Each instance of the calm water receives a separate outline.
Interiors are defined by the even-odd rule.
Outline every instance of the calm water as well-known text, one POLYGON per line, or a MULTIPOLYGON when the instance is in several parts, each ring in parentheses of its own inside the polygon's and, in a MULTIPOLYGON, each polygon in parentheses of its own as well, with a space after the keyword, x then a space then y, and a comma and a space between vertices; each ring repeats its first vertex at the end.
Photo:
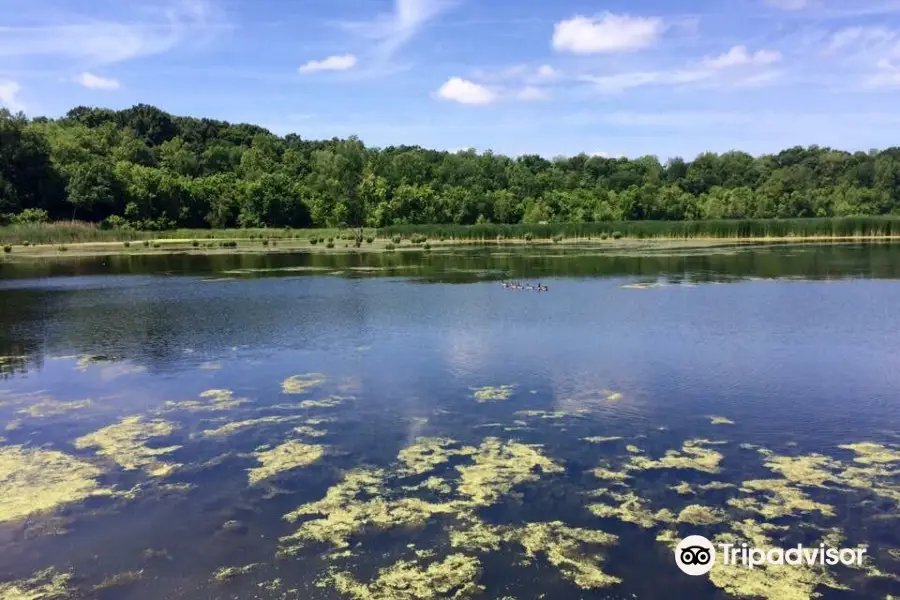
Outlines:
MULTIPOLYGON (((3 445, 62 452, 98 469, 97 487, 113 491, 0 524, 0 582, 25 579, 47 566, 72 575, 73 597, 138 599, 239 598, 352 598, 321 578, 332 568, 367 584, 400 559, 425 567, 457 552, 478 559, 483 598, 728 598, 708 577, 687 577, 676 568, 670 547, 656 539, 662 531, 712 536, 745 519, 787 527, 769 534, 780 545, 817 542, 825 532, 839 527, 849 545, 866 544, 873 559, 868 571, 834 568, 832 576, 853 589, 813 588, 825 598, 879 598, 900 594, 898 503, 900 424, 900 248, 888 246, 799 246, 649 255, 589 256, 576 250, 493 254, 485 250, 432 255, 176 257, 107 258, 26 265, 0 262, 0 356, 0 420, 3 445), (365 523, 349 537, 352 556, 334 555, 331 542, 312 542, 286 557, 283 539, 317 514, 289 523, 282 516, 322 497, 354 468, 383 468, 386 502, 418 497, 432 503, 465 501, 467 513, 513 536, 493 550, 451 548, 447 531, 461 526, 454 511, 398 526, 365 523), (458 485, 473 456, 460 453, 415 476, 401 477, 397 453, 421 437, 445 437, 478 450, 488 437, 506 444, 527 444, 561 469, 530 466, 493 502, 472 503, 458 485), (752 497, 768 507, 781 502, 773 492, 728 488, 698 491, 696 485, 780 478, 766 461, 770 456, 807 457, 815 453, 832 457, 831 471, 879 465, 875 485, 789 481, 790 487, 833 511, 792 508, 767 516, 726 501, 752 497), (577 544, 563 554, 595 562, 622 583, 586 590, 541 551, 529 560, 515 535, 528 523, 554 522, 618 535, 617 545, 577 544), (165 433, 139 439, 141 448, 181 447, 149 460, 179 465, 163 476, 75 440, 136 415, 168 423, 165 433), (590 493, 602 488, 636 495, 650 513, 696 504, 723 510, 726 517, 713 524, 668 523, 662 516, 649 527, 590 512, 590 504, 624 505, 622 500, 590 493), (250 484, 247 471, 261 466, 259 455, 293 439, 322 449, 321 458, 250 484), (656 461, 694 439, 726 443, 703 446, 723 455, 713 473, 693 468, 636 468, 635 455, 656 461), (496 282, 503 277, 545 281, 548 293, 506 290, 496 282), (321 373, 320 383, 299 395, 282 392, 286 378, 321 373), (886 453, 873 462, 838 445, 873 442, 886 453), (485 386, 510 386, 508 398, 479 403, 474 391, 485 386), (227 390, 243 402, 217 410, 206 390, 227 390), (631 475, 616 487, 591 473, 598 465, 631 475), (226 581, 214 580, 217 568, 257 565, 226 581), (435 476, 448 484, 442 491, 407 488, 435 476), (228 435, 209 436, 202 432, 255 419, 228 435), (683 481, 695 489, 691 495, 670 489, 683 481), (621 437, 597 444, 585 437, 621 437), (715 415, 733 424, 712 424, 715 415)), ((369 597, 416 598, 421 596, 372 586, 369 597)), ((0 469, 0 490, 8 495, 11 475, 0 469)))

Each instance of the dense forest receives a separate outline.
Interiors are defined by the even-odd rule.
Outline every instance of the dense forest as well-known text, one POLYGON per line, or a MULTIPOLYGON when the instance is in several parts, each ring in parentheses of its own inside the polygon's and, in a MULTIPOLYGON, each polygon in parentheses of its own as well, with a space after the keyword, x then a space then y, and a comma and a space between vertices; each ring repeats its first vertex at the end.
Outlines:
POLYGON ((366 148, 358 138, 311 141, 292 134, 281 138, 258 126, 171 115, 147 104, 120 111, 83 107, 74 108, 61 119, 29 118, 0 109, 0 222, 11 223, 72 219, 100 222, 103 227, 160 230, 175 228, 388 226, 425 224, 526 223, 587 223, 596 221, 746 219, 900 214, 900 148, 854 153, 819 147, 797 147, 757 158, 739 151, 702 154, 690 162, 676 157, 663 164, 654 156, 631 159, 581 155, 548 160, 539 156, 508 157, 491 153, 433 151, 417 147, 366 148))

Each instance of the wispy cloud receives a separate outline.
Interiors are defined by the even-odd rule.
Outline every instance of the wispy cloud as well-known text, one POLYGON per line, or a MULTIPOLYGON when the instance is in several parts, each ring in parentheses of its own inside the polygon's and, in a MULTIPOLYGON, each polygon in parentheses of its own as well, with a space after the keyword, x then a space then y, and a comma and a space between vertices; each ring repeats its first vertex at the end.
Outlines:
POLYGON ((739 45, 731 48, 728 52, 716 57, 709 57, 703 60, 703 65, 708 68, 715 70, 752 65, 770 65, 781 61, 782 56, 778 51, 764 50, 760 50, 754 53, 749 52, 745 46, 739 45))
POLYGON ((22 87, 15 81, 0 81, 0 105, 8 109, 13 112, 24 110, 24 106, 20 101, 18 97, 22 87))
POLYGON ((699 82, 713 77, 712 71, 699 69, 691 70, 679 70, 668 71, 651 71, 631 72, 600 76, 590 75, 584 75, 579 78, 582 82, 592 83, 596 90, 605 93, 620 93, 633 88, 648 86, 667 86, 680 85, 699 82))
POLYGON ((552 41, 553 48, 558 51, 579 54, 596 54, 639 50, 654 45, 662 35, 666 27, 661 18, 620 15, 607 12, 595 17, 586 17, 581 15, 559 22, 555 25, 552 41))
POLYGON ((812 8, 818 4, 815 0, 764 0, 764 4, 777 9, 788 11, 797 11, 812 8))
POLYGON ((124 21, 98 19, 85 15, 70 17, 64 22, 49 22, 37 25, 0 27, 0 59, 52 58, 85 66, 96 66, 112 64, 143 56, 163 53, 186 41, 193 41, 206 36, 210 29, 223 25, 207 0, 171 0, 160 6, 141 12, 140 20, 124 21))
POLYGON ((876 87, 900 87, 900 68, 887 59, 883 59, 876 64, 876 71, 867 78, 866 82, 869 86, 876 87))
POLYGON ((340 55, 331 56, 321 60, 312 60, 301 66, 298 70, 301 74, 309 74, 324 71, 343 71, 354 68, 358 61, 356 56, 352 54, 340 55))
POLYGON ((73 81, 89 89, 108 90, 116 90, 120 88, 120 82, 115 79, 102 77, 88 72, 84 72, 72 79, 73 81))

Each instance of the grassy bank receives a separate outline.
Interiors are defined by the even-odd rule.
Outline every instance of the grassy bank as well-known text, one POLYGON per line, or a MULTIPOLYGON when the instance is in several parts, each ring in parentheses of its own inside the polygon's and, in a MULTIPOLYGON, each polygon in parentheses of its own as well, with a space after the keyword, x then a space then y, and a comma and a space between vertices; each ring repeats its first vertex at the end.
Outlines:
MULTIPOLYGON (((362 247, 389 249, 393 246, 434 244, 456 242, 530 242, 597 241, 621 239, 670 239, 674 240, 709 239, 729 240, 778 239, 839 239, 900 237, 900 217, 850 217, 846 218, 718 221, 644 221, 567 224, 510 225, 490 224, 465 226, 447 225, 408 225, 366 230, 362 247)), ((338 249, 354 245, 355 234, 352 230, 324 229, 179 229, 163 231, 140 231, 117 229, 104 230, 94 224, 78 222, 13 225, 0 228, 0 246, 23 249, 44 246, 64 247, 70 245, 99 244, 108 249, 117 243, 124 248, 188 246, 196 249, 233 248, 304 247, 338 249)))

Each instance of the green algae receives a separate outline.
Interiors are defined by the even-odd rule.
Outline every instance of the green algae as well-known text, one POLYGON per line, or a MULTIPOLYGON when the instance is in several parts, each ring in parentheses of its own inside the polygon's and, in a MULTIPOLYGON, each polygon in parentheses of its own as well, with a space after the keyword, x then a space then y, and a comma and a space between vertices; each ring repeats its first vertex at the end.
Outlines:
POLYGON ((92 587, 92 591, 98 592, 129 585, 136 583, 142 580, 144 576, 144 570, 134 570, 122 572, 106 578, 100 583, 92 587))
POLYGON ((404 465, 397 472, 402 476, 408 476, 423 475, 431 472, 448 462, 454 456, 471 455, 477 451, 472 447, 455 448, 459 445, 453 439, 432 437, 430 438, 418 438, 413 444, 402 449, 398 455, 398 459, 404 465))
POLYGON ((515 413, 518 416, 536 418, 548 420, 558 420, 573 416, 571 413, 563 411, 528 410, 522 410, 515 413))
POLYGON ((728 519, 727 514, 722 510, 701 505, 694 504, 686 507, 679 513, 676 522, 679 523, 685 523, 695 525, 711 525, 724 522, 728 519))
POLYGON ((258 567, 263 566, 259 563, 253 563, 248 565, 237 567, 233 566, 227 567, 221 567, 215 571, 212 577, 212 580, 218 582, 226 582, 232 580, 237 577, 248 574, 258 567))
POLYGON ((458 517, 458 524, 449 530, 450 544, 454 549, 485 553, 498 551, 502 543, 510 541, 506 528, 488 524, 473 514, 461 513, 458 517))
POLYGON ((182 465, 160 461, 159 457, 174 452, 182 446, 172 446, 161 448, 151 448, 146 444, 153 438, 170 436, 176 429, 175 425, 167 421, 158 419, 148 420, 140 416, 131 416, 123 419, 118 423, 79 438, 75 442, 75 447, 80 449, 89 448, 98 448, 97 454, 108 457, 126 471, 143 469, 152 477, 166 477, 182 465))
POLYGON ((203 392, 199 395, 200 400, 172 401, 167 401, 164 407, 168 410, 178 410, 188 412, 218 412, 231 410, 247 403, 249 400, 245 398, 235 398, 232 390, 222 389, 211 389, 203 392))
POLYGON ((637 445, 628 444, 630 445, 626 445, 626 451, 633 454, 638 454, 643 453, 643 450, 636 446, 637 445))
POLYGON ((230 422, 218 428, 205 430, 200 433, 205 437, 227 437, 244 430, 266 425, 285 423, 299 420, 303 417, 295 416, 269 416, 259 418, 240 421, 230 422))
POLYGON ((621 436, 594 436, 592 437, 588 437, 582 438, 585 442, 596 444, 601 444, 625 439, 621 436))
POLYGON ((483 591, 483 587, 478 584, 482 570, 480 562, 476 558, 460 554, 453 554, 440 561, 431 563, 426 567, 422 565, 419 559, 409 561, 403 560, 379 571, 375 580, 367 584, 360 582, 347 572, 332 572, 321 581, 319 585, 332 587, 341 593, 358 600, 430 600, 437 598, 460 600, 475 597, 483 591))
POLYGON ((97 479, 103 472, 98 467, 69 455, 54 450, 28 449, 21 446, 0 447, 0 522, 17 521, 34 515, 51 511, 66 504, 77 503, 95 495, 108 495, 109 491, 100 488, 97 479))
POLYGON ((75 411, 91 407, 94 403, 90 400, 66 402, 58 401, 51 398, 44 398, 37 402, 32 404, 18 411, 18 414, 25 415, 35 418, 40 418, 63 415, 75 411))
POLYGON ((469 498, 472 503, 479 506, 489 506, 499 501, 502 497, 514 495, 513 488, 520 484, 537 481, 541 474, 562 473, 563 468, 542 454, 539 446, 525 444, 517 442, 504 442, 497 438, 486 438, 472 456, 474 464, 455 467, 461 475, 458 493, 469 498))
POLYGON ((299 408, 303 409, 322 408, 333 408, 339 406, 349 398, 340 396, 332 396, 328 398, 320 400, 306 400, 299 403, 299 408))
POLYGON ((706 440, 687 440, 681 450, 669 450, 660 460, 654 460, 644 456, 632 456, 624 468, 630 470, 673 469, 695 470, 711 474, 716 474, 720 472, 719 465, 724 458, 722 454, 714 450, 703 447, 710 442, 706 440))
POLYGON ((603 572, 603 556, 595 552, 588 552, 584 546, 591 545, 607 546, 616 544, 618 540, 617 536, 600 531, 569 527, 559 521, 544 523, 527 523, 515 536, 524 549, 528 558, 542 555, 566 577, 583 589, 594 589, 607 587, 622 582, 619 578, 603 572))
POLYGON ((874 443, 870 442, 863 442, 861 443, 840 445, 839 448, 852 451, 856 454, 854 461, 865 465, 881 465, 900 462, 900 450, 898 450, 874 443))
POLYGON ((760 501, 754 498, 731 499, 727 502, 733 507, 758 513, 768 519, 774 519, 799 513, 805 513, 817 511, 826 516, 835 516, 834 508, 829 505, 813 501, 800 489, 792 485, 790 481, 782 479, 746 480, 741 484, 741 490, 748 493, 766 492, 765 501, 760 501))
POLYGON ((709 416, 711 424, 716 425, 735 425, 734 421, 731 420, 725 417, 719 416, 709 416))
POLYGON ((628 473, 621 471, 616 471, 604 466, 600 466, 592 470, 593 475, 599 479, 604 480, 618 482, 624 482, 632 478, 628 473))
POLYGON ((324 430, 318 429, 308 425, 294 427, 293 431, 299 435, 312 438, 319 438, 325 436, 328 432, 324 430))
POLYGON ((268 450, 253 453, 255 457, 262 466, 248 469, 248 477, 250 485, 253 485, 282 473, 310 465, 320 459, 324 454, 324 447, 320 445, 307 444, 296 440, 290 440, 268 450))
POLYGON ((690 485, 686 482, 683 481, 678 484, 674 486, 669 486, 669 489, 671 489, 680 495, 694 495, 695 492, 690 485))
POLYGON ((674 513, 667 509, 663 509, 654 513, 647 507, 647 501, 637 496, 632 490, 625 493, 606 491, 605 495, 609 496, 618 503, 614 505, 604 504, 593 504, 588 506, 588 510, 596 516, 603 518, 613 518, 648 529, 664 523, 673 523, 676 519, 674 513))
POLYGON ((69 597, 70 591, 69 586, 72 578, 71 574, 57 572, 53 567, 33 574, 29 579, 4 583, 0 583, 0 600, 61 600, 69 597))
POLYGON ((507 400, 514 392, 515 386, 511 385, 502 385, 497 387, 488 386, 477 388, 472 388, 474 397, 477 401, 482 403, 507 400))
POLYGON ((325 375, 317 373, 308 373, 310 374, 296 375, 285 379, 282 384, 282 392, 286 394, 305 394, 315 388, 322 386, 326 381, 325 375))

